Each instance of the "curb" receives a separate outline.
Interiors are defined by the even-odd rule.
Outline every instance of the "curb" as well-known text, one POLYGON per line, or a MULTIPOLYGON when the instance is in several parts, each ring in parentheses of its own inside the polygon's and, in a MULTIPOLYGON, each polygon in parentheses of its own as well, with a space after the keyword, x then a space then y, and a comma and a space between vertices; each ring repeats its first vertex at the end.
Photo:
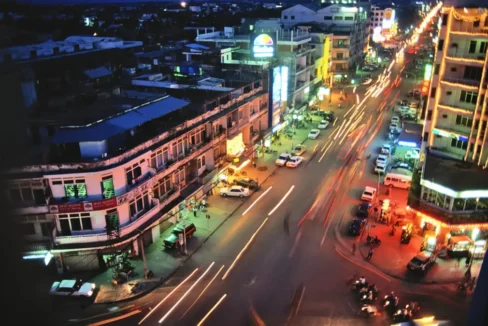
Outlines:
MULTIPOLYGON (((242 201, 234 210, 230 212, 228 216, 222 220, 222 221, 194 250, 185 257, 186 258, 166 276, 160 278, 159 282, 155 283, 155 285, 144 291, 128 298, 123 299, 114 301, 110 301, 99 303, 93 303, 98 305, 107 304, 112 304, 116 303, 125 302, 137 299, 143 296, 148 294, 157 288, 162 285, 169 279, 176 274, 179 270, 187 261, 191 259, 194 254, 198 251, 221 226, 245 203, 250 196, 246 200, 242 201)), ((265 183, 268 179, 276 173, 279 168, 280 167, 276 167, 263 181, 261 185, 265 183)), ((257 193, 255 189, 252 194, 257 193)), ((132 280, 132 282, 137 282, 137 278, 136 280, 132 280)))

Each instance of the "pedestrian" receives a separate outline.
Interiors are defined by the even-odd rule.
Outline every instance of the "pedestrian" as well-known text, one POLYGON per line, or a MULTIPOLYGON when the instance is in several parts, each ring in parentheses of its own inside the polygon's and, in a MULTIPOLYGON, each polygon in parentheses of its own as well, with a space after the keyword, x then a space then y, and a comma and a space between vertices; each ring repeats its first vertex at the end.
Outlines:
POLYGON ((370 248, 369 252, 366 258, 367 261, 371 260, 371 259, 373 255, 373 248, 370 248))
POLYGON ((457 257, 456 266, 457 267, 459 267, 460 266, 461 258, 462 257, 457 257))
POLYGON ((356 243, 353 243, 352 248, 352 255, 355 255, 356 249, 356 243))
POLYGON ((195 217, 197 217, 197 209, 195 204, 193 207, 194 218, 195 217))

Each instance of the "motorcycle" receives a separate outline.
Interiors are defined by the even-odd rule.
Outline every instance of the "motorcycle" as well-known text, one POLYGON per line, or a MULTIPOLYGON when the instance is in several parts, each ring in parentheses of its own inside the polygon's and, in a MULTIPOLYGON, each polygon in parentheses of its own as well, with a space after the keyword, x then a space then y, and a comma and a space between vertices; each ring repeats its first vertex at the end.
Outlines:
POLYGON ((368 287, 368 282, 362 283, 358 280, 357 280, 353 283, 352 287, 352 291, 355 292, 359 293, 361 290, 368 287))
POLYGON ((420 309, 420 305, 416 302, 410 302, 412 303, 405 305, 404 309, 400 309, 395 312, 392 317, 394 322, 398 323, 409 322, 411 321, 420 309))
POLYGON ((361 309, 360 314, 366 317, 373 317, 377 315, 378 313, 378 311, 376 307, 368 304, 366 304, 361 307, 361 309))
POLYGON ((368 235, 367 238, 367 244, 372 245, 377 245, 377 246, 381 245, 381 241, 377 236, 373 237, 368 235))
POLYGON ((466 282, 459 282, 457 286, 457 290, 459 295, 464 296, 468 295, 467 294, 468 286, 466 282))
POLYGON ((372 303, 375 299, 375 297, 373 291, 369 290, 365 293, 364 292, 360 298, 360 304, 365 305, 363 304, 368 304, 372 303))
POLYGON ((387 295, 383 298, 382 303, 383 308, 391 314, 393 314, 396 310, 398 306, 398 301, 399 301, 398 297, 394 296, 390 295, 387 295))

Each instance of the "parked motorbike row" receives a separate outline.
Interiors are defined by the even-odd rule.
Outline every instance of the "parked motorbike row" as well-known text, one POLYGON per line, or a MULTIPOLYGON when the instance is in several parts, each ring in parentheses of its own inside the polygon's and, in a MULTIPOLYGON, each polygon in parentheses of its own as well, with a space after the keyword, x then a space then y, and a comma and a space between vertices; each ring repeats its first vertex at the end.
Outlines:
MULTIPOLYGON (((369 284, 363 276, 353 283, 352 288, 353 294, 354 292, 361 307, 359 314, 365 317, 373 317, 379 315, 378 309, 375 303, 378 299, 379 295, 379 291, 375 284, 369 284)), ((389 314, 395 323, 410 322, 421 308, 418 302, 411 302, 405 305, 404 308, 400 308, 399 299, 392 291, 381 299, 380 303, 383 310, 389 314)))
POLYGON ((379 236, 372 236, 368 235, 366 240, 368 245, 375 246, 377 246, 381 245, 381 240, 377 237, 379 236))

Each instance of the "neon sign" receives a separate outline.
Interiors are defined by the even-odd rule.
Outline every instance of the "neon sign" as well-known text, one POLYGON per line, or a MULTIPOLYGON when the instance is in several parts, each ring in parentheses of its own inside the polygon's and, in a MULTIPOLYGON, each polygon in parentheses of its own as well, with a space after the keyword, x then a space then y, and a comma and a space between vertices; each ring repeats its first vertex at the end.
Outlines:
POLYGON ((254 58, 270 58, 275 56, 276 43, 273 37, 267 34, 260 34, 254 37, 255 34, 252 34, 251 45, 252 53, 254 58))

